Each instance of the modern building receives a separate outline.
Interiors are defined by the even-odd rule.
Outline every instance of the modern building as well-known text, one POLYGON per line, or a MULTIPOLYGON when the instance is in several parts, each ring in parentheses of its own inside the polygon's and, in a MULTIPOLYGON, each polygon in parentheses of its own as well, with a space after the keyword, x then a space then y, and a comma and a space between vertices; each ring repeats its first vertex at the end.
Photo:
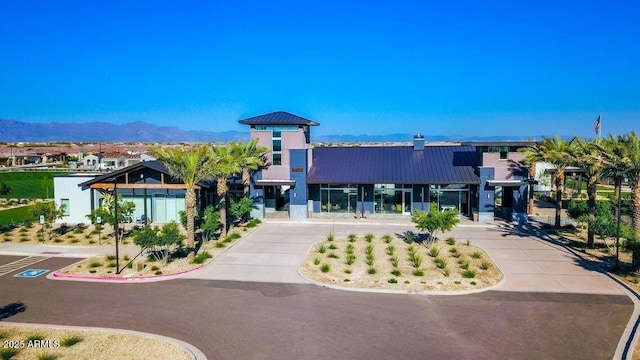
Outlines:
POLYGON ((416 209, 428 211, 454 209, 464 216, 480 221, 491 222, 496 215, 508 219, 526 220, 526 207, 528 192, 527 172, 518 149, 534 142, 514 142, 426 144, 422 135, 416 135, 411 146, 367 146, 311 147, 311 126, 319 126, 318 122, 280 111, 238 121, 251 127, 251 137, 270 150, 268 167, 255 173, 251 192, 257 204, 253 217, 262 218, 267 212, 288 211, 291 219, 304 219, 316 213, 358 213, 362 215, 391 214, 410 214, 416 209))

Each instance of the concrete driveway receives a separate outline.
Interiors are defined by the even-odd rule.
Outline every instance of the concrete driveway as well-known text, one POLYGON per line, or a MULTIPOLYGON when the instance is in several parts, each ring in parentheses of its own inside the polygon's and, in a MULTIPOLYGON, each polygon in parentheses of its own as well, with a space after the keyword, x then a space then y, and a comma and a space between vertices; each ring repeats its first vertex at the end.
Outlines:
MULTIPOLYGON (((461 241, 471 240, 472 244, 482 247, 504 273, 506 279, 496 290, 505 291, 567 293, 583 293, 613 295, 627 295, 622 288, 603 274, 562 248, 540 238, 544 234, 532 234, 533 229, 513 227, 508 224, 492 225, 468 224, 455 227, 452 233, 461 241)), ((377 221, 372 220, 331 222, 314 220, 305 222, 293 222, 287 221, 267 222, 216 259, 206 268, 187 277, 199 279, 304 284, 310 282, 298 274, 298 268, 314 244, 324 239, 331 232, 338 236, 345 236, 352 232, 361 235, 370 232, 378 236, 386 234, 400 234, 408 230, 416 230, 409 221, 377 221)))

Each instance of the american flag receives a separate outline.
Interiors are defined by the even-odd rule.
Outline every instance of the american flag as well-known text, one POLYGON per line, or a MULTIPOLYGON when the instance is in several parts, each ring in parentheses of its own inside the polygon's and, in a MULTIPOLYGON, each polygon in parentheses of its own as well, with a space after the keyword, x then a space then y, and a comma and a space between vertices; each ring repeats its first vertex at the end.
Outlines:
POLYGON ((599 115, 597 119, 595 121, 593 126, 595 131, 596 135, 599 135, 601 122, 601 116, 599 115))

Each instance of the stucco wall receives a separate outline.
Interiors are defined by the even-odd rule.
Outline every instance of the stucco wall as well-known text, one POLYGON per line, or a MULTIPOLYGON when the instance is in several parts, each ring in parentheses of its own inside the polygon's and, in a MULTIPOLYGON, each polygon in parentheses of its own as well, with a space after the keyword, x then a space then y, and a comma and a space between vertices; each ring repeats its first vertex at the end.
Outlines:
POLYGON ((69 199, 68 215, 56 221, 58 223, 68 223, 72 224, 83 223, 87 224, 91 221, 85 216, 91 213, 91 190, 87 189, 83 190, 77 185, 83 182, 93 179, 95 176, 58 176, 54 177, 54 196, 56 207, 59 207, 63 199, 69 199))
POLYGON ((482 167, 495 168, 495 180, 514 180, 513 171, 514 171, 513 166, 523 162, 523 154, 515 152, 509 152, 506 160, 500 160, 500 153, 483 153, 483 162, 482 167))

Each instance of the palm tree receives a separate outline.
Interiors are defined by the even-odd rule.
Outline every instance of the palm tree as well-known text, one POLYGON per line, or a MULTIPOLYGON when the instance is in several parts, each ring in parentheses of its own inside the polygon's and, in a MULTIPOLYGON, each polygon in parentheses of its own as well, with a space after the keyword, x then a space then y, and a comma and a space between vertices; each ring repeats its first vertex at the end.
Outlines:
POLYGON ((530 180, 529 185, 528 213, 530 215, 534 213, 534 186, 533 179, 535 179, 536 173, 536 164, 539 162, 544 161, 544 155, 541 148, 540 144, 536 144, 523 148, 517 150, 523 153, 524 157, 524 162, 528 169, 528 176, 530 180))
POLYGON ((620 139, 624 150, 624 154, 627 162, 627 169, 625 173, 631 188, 631 195, 633 212, 632 215, 632 225, 638 238, 640 235, 640 140, 635 132, 631 132, 630 134, 623 135, 620 139))
MULTIPOLYGON (((597 146, 601 148, 599 151, 605 156, 605 167, 603 171, 603 175, 614 179, 615 189, 614 193, 616 198, 620 198, 622 183, 622 179, 626 177, 626 173, 629 166, 629 159, 625 157, 625 152, 622 137, 616 138, 611 135, 597 146)), ((616 219, 620 210, 616 205, 615 212, 616 219)))
POLYGON ((159 160, 163 161, 171 176, 183 182, 186 187, 185 200, 185 204, 187 219, 187 247, 195 251, 195 241, 194 237, 195 229, 194 221, 195 217, 196 199, 195 189, 198 182, 202 181, 211 177, 211 170, 208 164, 208 147, 203 145, 200 145, 189 148, 181 147, 171 148, 167 147, 151 149, 152 154, 159 160))
POLYGON ((596 198, 597 182, 602 176, 607 165, 605 156, 602 145, 604 141, 600 137, 593 142, 589 142, 579 138, 574 138, 570 143, 575 147, 571 158, 573 165, 578 166, 586 177, 588 198, 587 202, 588 212, 588 229, 587 246, 594 247, 595 230, 593 226, 595 222, 596 210, 596 198))
POLYGON ((565 178, 565 170, 568 165, 570 165, 570 156, 572 149, 572 145, 558 136, 554 136, 553 138, 544 138, 542 144, 540 145, 544 160, 555 167, 556 206, 555 221, 555 226, 560 228, 560 217, 562 206, 562 190, 565 178))
POLYGON ((266 156, 270 150, 263 146, 258 145, 258 139, 253 139, 247 143, 245 142, 232 142, 230 145, 231 151, 242 171, 242 182, 244 186, 244 196, 248 196, 250 189, 250 180, 251 172, 256 170, 265 165, 266 156))
POLYGON ((219 199, 220 217, 220 222, 222 226, 221 232, 221 236, 226 236, 227 232, 227 217, 226 212, 227 208, 227 204, 226 200, 228 191, 227 179, 231 176, 238 173, 242 170, 233 153, 230 146, 212 146, 208 146, 208 156, 211 162, 211 174, 217 181, 217 194, 219 199))

